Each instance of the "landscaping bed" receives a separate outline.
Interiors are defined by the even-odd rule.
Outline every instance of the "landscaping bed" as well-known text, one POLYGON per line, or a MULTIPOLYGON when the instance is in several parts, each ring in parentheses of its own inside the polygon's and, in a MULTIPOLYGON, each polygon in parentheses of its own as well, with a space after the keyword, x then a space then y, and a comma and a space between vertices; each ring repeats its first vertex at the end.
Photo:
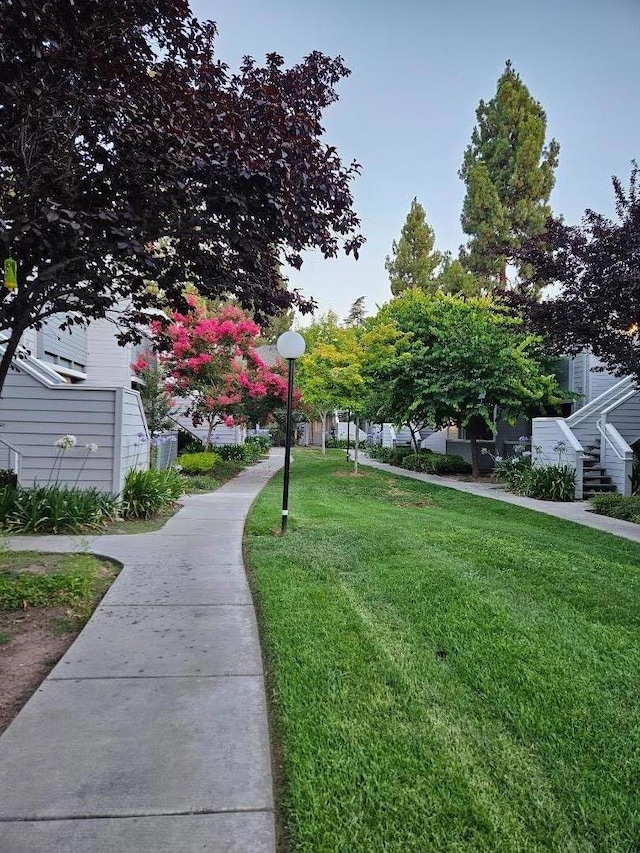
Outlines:
POLYGON ((85 554, 48 554, 37 552, 3 552, 0 559, 0 733, 4 730, 72 643, 120 570, 114 563, 85 554))
POLYGON ((597 850, 630 853, 640 836, 637 805, 637 709, 640 703, 639 585, 640 545, 529 510, 370 469, 359 478, 334 476, 350 469, 341 454, 297 451, 291 477, 289 534, 283 538, 273 534, 283 483, 277 476, 258 497, 248 520, 245 541, 267 663, 277 768, 281 768, 282 844, 289 851, 478 851, 512 853, 597 850))

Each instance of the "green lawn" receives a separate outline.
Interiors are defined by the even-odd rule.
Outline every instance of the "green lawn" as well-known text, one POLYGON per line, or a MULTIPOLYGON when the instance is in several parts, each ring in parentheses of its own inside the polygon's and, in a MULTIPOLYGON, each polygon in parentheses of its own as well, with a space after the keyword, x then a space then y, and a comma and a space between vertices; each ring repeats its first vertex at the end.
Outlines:
POLYGON ((270 687, 278 764, 282 764, 282 795, 286 850, 356 853, 391 851, 488 851, 502 853, 533 851, 631 852, 640 850, 640 645, 640 545, 524 509, 364 468, 362 478, 351 477, 342 453, 297 452, 291 471, 291 526, 285 540, 272 534, 279 525, 281 475, 268 484, 251 511, 246 533, 246 548, 257 600, 263 645, 271 670, 270 687))

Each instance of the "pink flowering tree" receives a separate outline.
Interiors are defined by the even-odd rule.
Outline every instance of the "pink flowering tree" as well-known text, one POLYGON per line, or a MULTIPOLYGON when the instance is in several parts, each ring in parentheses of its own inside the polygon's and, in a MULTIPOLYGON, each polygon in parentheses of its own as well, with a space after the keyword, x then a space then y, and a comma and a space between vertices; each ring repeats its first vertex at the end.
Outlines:
POLYGON ((228 426, 244 423, 249 412, 254 412, 258 408, 263 412, 286 401, 286 379, 278 372, 273 371, 263 363, 256 351, 256 342, 261 330, 239 307, 228 303, 213 311, 193 295, 187 298, 192 310, 185 314, 173 313, 171 324, 159 331, 168 345, 163 360, 174 392, 185 396, 191 401, 187 413, 196 427, 204 423, 208 427, 205 443, 205 450, 210 447, 212 433, 216 426, 223 423, 228 426))

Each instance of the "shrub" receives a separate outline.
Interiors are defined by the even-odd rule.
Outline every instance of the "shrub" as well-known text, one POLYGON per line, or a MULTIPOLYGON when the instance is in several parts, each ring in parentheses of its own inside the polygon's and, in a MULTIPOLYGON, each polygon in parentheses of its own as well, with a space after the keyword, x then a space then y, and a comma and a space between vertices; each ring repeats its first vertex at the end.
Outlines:
POLYGON ((126 518, 147 518, 168 507, 176 501, 184 491, 183 477, 174 469, 163 470, 151 469, 147 471, 130 471, 127 475, 121 503, 122 514, 126 518))
POLYGON ((437 475, 450 474, 467 474, 471 472, 471 465, 463 460, 462 457, 456 455, 442 454, 429 451, 422 451, 419 453, 415 453, 405 456, 402 462, 402 467, 411 470, 424 472, 437 475))
POLYGON ((114 518, 116 513, 116 502, 113 496, 94 488, 89 489, 56 485, 28 488, 5 486, 0 490, 0 524, 4 529, 18 533, 74 533, 100 528, 105 522, 114 518))
POLYGON ((272 445, 271 436, 256 435, 254 436, 248 436, 245 441, 245 445, 256 445, 262 454, 268 453, 268 452, 272 445))
POLYGON ((248 464, 254 463, 260 459, 262 455, 262 451, 256 443, 250 442, 242 445, 216 445, 215 452, 225 461, 230 461, 248 464))
POLYGON ((17 474, 13 471, 9 469, 0 469, 0 488, 6 486, 17 487, 17 474))
POLYGON ((633 463, 631 478, 631 489, 632 495, 640 495, 640 459, 635 459, 633 463))
POLYGON ((519 493, 529 497, 544 500, 565 502, 575 500, 576 474, 575 468, 566 464, 559 464, 540 467, 531 467, 523 474, 519 493))
POLYGON ((635 495, 628 497, 615 493, 610 492, 598 495, 591 499, 590 503, 594 512, 611 517, 636 523, 640 523, 640 495, 635 495))
MULTIPOLYGON (((325 447, 328 449, 340 449, 347 450, 347 439, 339 439, 331 437, 325 438, 325 447)), ((353 450, 355 443, 355 437, 352 437, 349 441, 349 448, 353 450)))
POLYGON ((215 451, 223 461, 246 462, 247 451, 245 449, 246 445, 239 445, 224 444, 220 445, 216 445, 216 449, 215 451))
POLYGON ((200 440, 193 435, 181 429, 178 433, 178 453, 196 453, 204 451, 204 442, 200 440))
MULTIPOLYGON (((415 454, 415 450, 410 446, 388 447, 383 447, 380 445, 373 445, 367 449, 368 454, 373 458, 388 464, 399 466, 402 464, 402 460, 407 456, 415 454)), ((429 451, 420 451, 423 452, 431 452, 429 451)))
POLYGON ((191 476, 210 474, 214 469, 217 463, 221 461, 221 456, 215 452, 197 452, 195 453, 186 453, 182 455, 176 460, 176 464, 181 467, 181 471, 184 475, 191 476))

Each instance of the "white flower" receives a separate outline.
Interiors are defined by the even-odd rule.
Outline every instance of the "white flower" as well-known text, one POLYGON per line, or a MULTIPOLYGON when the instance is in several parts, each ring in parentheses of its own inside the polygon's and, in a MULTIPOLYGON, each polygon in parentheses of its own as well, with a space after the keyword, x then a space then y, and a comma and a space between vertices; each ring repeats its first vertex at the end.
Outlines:
POLYGON ((486 447, 482 447, 481 450, 481 454, 485 455, 489 453, 489 449, 486 447))
POLYGON ((530 451, 524 451, 521 455, 525 458, 530 458, 532 455, 530 451))
POLYGON ((98 451, 99 447, 96 443, 89 443, 85 445, 85 447, 90 453, 95 453, 98 451))
POLYGON ((523 442, 527 442, 527 444, 530 440, 530 438, 528 436, 524 435, 519 437, 518 441, 523 442))
POLYGON ((497 455, 494 457, 494 461, 497 463, 499 463, 503 461, 503 457, 499 455, 497 455))
POLYGON ((152 68, 148 68, 147 71, 147 73, 150 78, 154 78, 157 76, 157 72, 153 69, 152 68))
POLYGON ((175 464, 172 466, 174 471, 179 472, 180 472, 183 470, 183 466, 178 464, 175 464))
POLYGON ((77 442, 76 437, 70 434, 65 434, 54 443, 55 447, 60 450, 65 451, 72 448, 76 446, 77 442))

